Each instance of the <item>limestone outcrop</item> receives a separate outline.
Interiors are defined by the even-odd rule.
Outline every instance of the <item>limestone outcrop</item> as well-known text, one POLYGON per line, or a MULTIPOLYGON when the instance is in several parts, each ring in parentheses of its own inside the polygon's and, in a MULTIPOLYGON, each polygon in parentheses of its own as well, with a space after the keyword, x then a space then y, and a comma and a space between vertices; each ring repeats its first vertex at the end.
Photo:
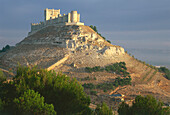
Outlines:
POLYGON ((105 40, 93 30, 88 26, 81 26, 74 25, 70 26, 51 26, 43 29, 32 35, 27 37, 17 45, 26 44, 49 44, 64 48, 67 48, 71 50, 72 51, 79 51, 91 49, 90 50, 96 49, 97 50, 104 55, 119 55, 124 54, 124 49, 121 47, 112 45, 105 40))

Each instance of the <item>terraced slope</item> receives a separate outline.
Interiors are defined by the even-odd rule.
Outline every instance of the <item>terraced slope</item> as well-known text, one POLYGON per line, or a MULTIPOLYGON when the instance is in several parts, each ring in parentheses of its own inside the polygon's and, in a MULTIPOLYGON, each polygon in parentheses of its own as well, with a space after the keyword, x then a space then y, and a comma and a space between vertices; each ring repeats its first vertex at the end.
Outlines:
MULTIPOLYGON (((127 69, 130 74, 132 78, 132 85, 125 86, 122 88, 118 89, 115 93, 121 93, 126 95, 126 97, 134 97, 137 95, 146 95, 150 94, 154 95, 157 99, 161 99, 165 102, 169 102, 170 98, 170 90, 167 88, 170 87, 170 81, 169 81, 162 76, 162 74, 140 62, 127 54, 121 55, 117 55, 110 57, 105 58, 101 55, 98 54, 94 51, 86 51, 82 52, 76 52, 71 55, 66 62, 59 66, 54 69, 56 71, 62 71, 69 76, 74 77, 76 77, 82 84, 87 83, 99 84, 102 83, 108 83, 112 81, 116 78, 118 77, 118 75, 113 73, 109 73, 105 71, 101 72, 97 72, 87 73, 84 69, 85 67, 104 66, 114 63, 124 61, 122 62, 126 62, 127 69), (88 77, 88 76, 92 78, 91 80, 83 80, 82 82, 82 79, 88 77), (93 79, 95 76, 96 80, 93 79)), ((101 100, 98 98, 102 98, 99 96, 106 95, 110 95, 108 94, 114 90, 108 90, 107 92, 103 92, 103 90, 98 90, 98 89, 94 91, 98 91, 98 97, 92 96, 91 97, 94 101, 101 100)), ((86 90, 88 91, 86 92, 90 94, 90 90, 86 90)))

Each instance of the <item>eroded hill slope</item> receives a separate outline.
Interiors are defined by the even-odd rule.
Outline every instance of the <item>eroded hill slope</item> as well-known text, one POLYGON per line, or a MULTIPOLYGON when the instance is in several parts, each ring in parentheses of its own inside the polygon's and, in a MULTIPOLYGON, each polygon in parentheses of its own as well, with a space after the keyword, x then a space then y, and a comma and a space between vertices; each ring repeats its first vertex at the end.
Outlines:
MULTIPOLYGON (((82 84, 87 83, 91 83, 95 85, 105 83, 109 83, 113 81, 118 77, 123 77, 114 73, 110 73, 106 71, 96 72, 88 73, 90 72, 85 71, 85 67, 93 67, 97 66, 104 67, 108 65, 113 64, 117 62, 125 62, 126 64, 127 70, 130 74, 132 81, 132 85, 121 86, 113 93, 122 93, 127 97, 132 98, 138 95, 145 95, 150 94, 154 95, 157 99, 161 99, 165 102, 169 102, 170 98, 170 91, 169 89, 170 85, 170 81, 164 78, 162 74, 137 60, 125 53, 123 47, 113 45, 109 43, 105 40, 88 26, 50 26, 39 31, 34 34, 27 37, 22 41, 14 48, 2 56, 0 58, 0 67, 9 70, 11 67, 14 71, 19 63, 22 65, 36 65, 42 68, 47 68, 57 62, 68 56, 68 59, 64 61, 60 64, 52 68, 57 72, 61 71, 71 77, 76 77, 82 84)), ((116 104, 107 96, 115 89, 104 91, 100 89, 92 89, 98 93, 95 95, 90 94, 91 90, 85 89, 87 93, 91 95, 91 98, 93 102, 99 103, 104 100, 105 100, 112 105, 116 104)))

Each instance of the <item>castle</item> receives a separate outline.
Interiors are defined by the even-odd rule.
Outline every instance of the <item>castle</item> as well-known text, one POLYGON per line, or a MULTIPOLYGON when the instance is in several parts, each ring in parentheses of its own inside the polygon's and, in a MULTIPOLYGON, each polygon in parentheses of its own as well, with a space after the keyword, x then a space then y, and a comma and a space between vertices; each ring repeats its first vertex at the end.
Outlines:
POLYGON ((84 23, 80 22, 80 14, 77 13, 77 11, 72 11, 66 15, 66 14, 61 15, 60 13, 60 9, 56 10, 54 9, 50 9, 46 8, 44 11, 44 22, 36 23, 31 23, 31 33, 30 31, 28 35, 30 35, 43 28, 51 25, 60 25, 58 26, 62 25, 60 26, 65 25, 84 25, 84 23))

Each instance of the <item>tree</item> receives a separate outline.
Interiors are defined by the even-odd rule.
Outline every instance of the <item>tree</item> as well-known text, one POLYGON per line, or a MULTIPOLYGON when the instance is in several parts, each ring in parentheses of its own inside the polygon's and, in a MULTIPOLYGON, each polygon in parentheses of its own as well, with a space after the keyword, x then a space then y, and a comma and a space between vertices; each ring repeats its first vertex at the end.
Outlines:
POLYGON ((4 52, 10 49, 11 47, 8 45, 6 45, 6 46, 1 49, 3 50, 0 50, 0 52, 4 52))
POLYGON ((4 80, 5 82, 6 78, 3 72, 0 70, 0 85, 4 80))
POLYGON ((118 111, 119 115, 127 115, 128 112, 129 114, 129 105, 124 102, 123 101, 121 105, 119 105, 118 111))
POLYGON ((99 32, 98 31, 96 27, 95 25, 93 28, 93 29, 95 32, 99 32))
POLYGON ((90 26, 93 30, 93 25, 91 25, 90 26))
POLYGON ((166 77, 169 81, 170 79, 170 70, 165 67, 161 67, 158 69, 161 73, 162 71, 165 75, 165 79, 166 77))
POLYGON ((9 50, 7 49, 10 49, 10 47, 11 46, 7 45, 6 44, 5 49, 9 50))
POLYGON ((128 106, 130 105, 128 105, 124 103, 123 103, 119 106, 118 113, 121 115, 169 115, 170 113, 170 112, 169 108, 165 108, 161 107, 163 106, 163 103, 159 101, 156 100, 153 96, 149 95, 145 96, 147 97, 139 96, 138 95, 135 99, 135 101, 131 107, 128 106))
POLYGON ((3 102, 0 98, 0 113, 3 109, 3 102))
POLYGON ((20 114, 34 114, 34 115, 36 114, 39 115, 37 114, 41 115, 39 114, 44 115, 56 115, 56 112, 54 110, 54 106, 51 104, 44 103, 44 97, 40 96, 40 94, 39 93, 34 91, 35 90, 27 90, 25 93, 18 98, 16 98, 15 97, 14 102, 16 106, 16 110, 17 112, 15 113, 20 114))
POLYGON ((38 92, 44 97, 46 102, 49 103, 53 104, 56 112, 59 114, 74 114, 81 113, 87 109, 90 103, 90 99, 85 93, 83 88, 81 84, 80 85, 76 79, 72 79, 69 77, 61 73, 57 74, 53 71, 49 71, 42 69, 38 69, 35 67, 32 68, 28 67, 18 67, 16 76, 15 76, 13 80, 15 85, 18 92, 18 93, 22 93, 26 90, 30 89, 34 90, 38 92))
POLYGON ((98 115, 113 115, 112 109, 109 109, 109 108, 106 103, 103 102, 101 106, 99 105, 98 104, 95 110, 95 113, 98 115))
POLYGON ((111 43, 110 39, 109 41, 108 39, 107 42, 111 43))

